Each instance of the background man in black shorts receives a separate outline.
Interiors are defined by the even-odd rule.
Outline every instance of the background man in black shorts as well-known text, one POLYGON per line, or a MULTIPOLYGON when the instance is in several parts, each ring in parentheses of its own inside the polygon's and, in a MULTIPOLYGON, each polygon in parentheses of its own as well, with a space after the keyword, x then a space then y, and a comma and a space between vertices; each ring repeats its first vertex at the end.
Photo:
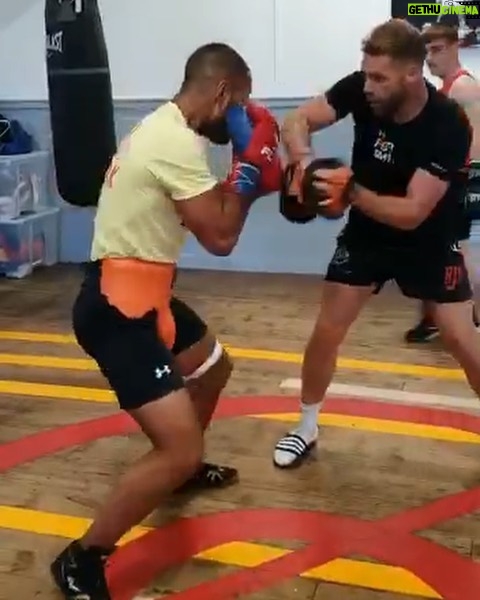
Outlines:
MULTIPOLYGON (((471 194, 478 194, 480 190, 479 162, 480 156, 480 84, 473 74, 462 66, 459 55, 460 43, 458 30, 455 26, 442 23, 428 26, 422 32, 422 37, 425 43, 427 53, 426 62, 432 75, 439 78, 443 84, 438 90, 454 99, 462 105, 471 125, 473 137, 469 160, 469 187, 466 198, 462 202, 464 210, 459 229, 458 237, 460 246, 464 255, 471 280, 474 274, 474 266, 469 262, 468 241, 471 235, 472 215, 476 212, 480 217, 480 202, 476 202, 477 209, 472 212, 472 205, 469 201, 471 194)), ((405 334, 405 340, 410 343, 419 343, 428 342, 438 337, 439 331, 434 321, 431 308, 428 302, 421 302, 421 320, 405 334)), ((480 324, 474 301, 472 301, 472 317, 477 328, 480 324)))
POLYGON ((302 370, 301 417, 298 427, 279 441, 274 450, 274 463, 281 468, 299 464, 318 439, 317 421, 322 400, 334 374, 339 346, 367 300, 389 280, 395 280, 405 296, 433 301, 435 308, 435 316, 443 339, 464 370, 473 389, 480 395, 480 342, 471 317, 471 291, 468 275, 456 237, 467 176, 465 168, 472 137, 469 123, 459 105, 434 89, 423 77, 425 47, 419 31, 404 20, 390 20, 374 29, 364 42, 362 70, 346 76, 333 85, 324 96, 307 101, 285 119, 282 135, 287 155, 291 162, 307 165, 312 161, 310 134, 352 114, 355 127, 352 163, 355 184, 351 194, 352 207, 327 271, 320 312, 306 348, 302 370))

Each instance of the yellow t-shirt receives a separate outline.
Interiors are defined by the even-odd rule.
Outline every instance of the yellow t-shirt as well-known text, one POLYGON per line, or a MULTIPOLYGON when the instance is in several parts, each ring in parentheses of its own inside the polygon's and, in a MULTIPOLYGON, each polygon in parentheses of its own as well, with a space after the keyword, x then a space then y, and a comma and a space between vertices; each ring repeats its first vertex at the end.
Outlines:
POLYGON ((212 189, 218 182, 209 169, 205 144, 202 138, 189 128, 179 108, 172 102, 167 102, 145 118, 122 143, 106 175, 99 199, 95 220, 91 259, 96 260, 108 257, 135 258, 154 262, 177 263, 187 232, 175 210, 174 202, 189 199, 212 189))

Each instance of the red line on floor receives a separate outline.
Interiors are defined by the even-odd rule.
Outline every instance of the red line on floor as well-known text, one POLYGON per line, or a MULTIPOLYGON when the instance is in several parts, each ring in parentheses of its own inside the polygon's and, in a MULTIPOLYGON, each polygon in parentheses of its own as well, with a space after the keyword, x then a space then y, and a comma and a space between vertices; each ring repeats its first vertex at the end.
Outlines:
MULTIPOLYGON (((130 600, 150 583, 161 572, 184 562, 201 551, 232 541, 267 539, 300 540, 305 543, 306 547, 256 567, 230 574, 174 594, 175 600, 230 600, 242 595, 254 593, 339 557, 357 554, 370 557, 390 565, 402 567, 415 574, 434 589, 446 600, 477 600, 480 583, 480 565, 448 549, 414 535, 408 528, 399 527, 403 512, 395 515, 394 527, 389 525, 390 518, 370 521, 313 511, 284 509, 260 509, 256 510, 238 510, 224 513, 180 519, 170 525, 153 531, 118 550, 109 567, 109 580, 114 600, 130 600)), ((463 504, 462 494, 450 496, 450 502, 458 505, 456 511, 460 511, 463 504)), ((423 507, 424 512, 435 511, 434 506, 423 507)), ((480 507, 480 489, 474 491, 480 507)))
MULTIPOLYGON (((360 554, 406 568, 421 578, 447 600, 475 600, 480 586, 480 566, 454 552, 416 536, 412 532, 480 509, 480 487, 436 500, 423 507, 415 508, 372 522, 319 512, 271 509, 236 511, 179 520, 165 527, 153 531, 119 549, 113 557, 109 572, 114 600, 130 600, 152 581, 154 576, 168 567, 183 562, 202 550, 231 540, 280 539, 303 539, 307 547, 252 569, 240 571, 173 595, 180 600, 230 600, 241 594, 253 593, 340 556, 360 554)), ((121 413, 38 433, 0 446, 0 472, 56 452, 107 437, 137 431, 137 427, 127 415, 121 413)), ((457 412, 336 397, 327 399, 324 410, 332 413, 452 427, 480 434, 480 418, 457 412)), ((222 399, 215 418, 228 418, 257 414, 295 412, 298 408, 298 400, 281 396, 277 397, 251 397, 222 399)))
MULTIPOLYGON (((137 425, 124 412, 112 415, 60 427, 37 433, 3 444, 0 448, 0 472, 15 466, 70 447, 94 441, 99 438, 125 434, 137 431, 137 425)), ((324 411, 347 416, 360 416, 412 423, 449 427, 480 434, 480 417, 459 412, 446 410, 393 404, 342 397, 330 397, 325 400, 324 411)), ((215 414, 215 419, 255 415, 294 412, 298 412, 298 400, 285 396, 247 397, 222 398, 215 414)))

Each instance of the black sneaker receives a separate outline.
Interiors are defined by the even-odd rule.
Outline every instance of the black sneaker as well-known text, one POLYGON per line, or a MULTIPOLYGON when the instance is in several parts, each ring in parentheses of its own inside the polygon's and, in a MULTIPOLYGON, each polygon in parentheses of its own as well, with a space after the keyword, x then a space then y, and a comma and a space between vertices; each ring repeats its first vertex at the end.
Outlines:
POLYGON ((74 541, 62 551, 52 563, 50 568, 54 581, 63 594, 66 600, 112 600, 108 587, 105 575, 105 564, 107 559, 112 552, 96 548, 83 549, 78 541, 74 541))
POLYGON ((418 325, 411 329, 406 332, 405 337, 405 341, 408 343, 426 343, 438 337, 439 335, 439 329, 428 320, 422 319, 418 325))
POLYGON ((198 471, 175 492, 182 493, 203 489, 212 489, 225 488, 238 482, 238 470, 232 467, 222 466, 210 463, 203 463, 198 471))

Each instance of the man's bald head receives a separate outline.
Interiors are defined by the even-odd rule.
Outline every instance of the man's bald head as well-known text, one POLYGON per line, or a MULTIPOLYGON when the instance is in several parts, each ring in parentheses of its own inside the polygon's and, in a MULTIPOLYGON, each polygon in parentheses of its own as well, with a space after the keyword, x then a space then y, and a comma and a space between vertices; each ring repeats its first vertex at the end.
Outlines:
POLYGON ((184 74, 183 89, 187 88, 193 84, 203 85, 213 81, 219 81, 224 80, 232 82, 237 81, 242 81, 247 82, 251 80, 251 75, 250 70, 246 62, 240 54, 230 46, 224 43, 214 42, 202 46, 195 50, 188 59, 185 66, 184 74))
POLYGON ((226 116, 228 108, 237 104, 243 104, 247 102, 251 93, 251 73, 248 65, 242 56, 230 46, 224 43, 214 42, 198 47, 188 59, 185 66, 183 82, 179 93, 176 98, 177 103, 181 106, 184 114, 197 132, 218 144, 225 144, 229 142, 229 137, 226 116))

